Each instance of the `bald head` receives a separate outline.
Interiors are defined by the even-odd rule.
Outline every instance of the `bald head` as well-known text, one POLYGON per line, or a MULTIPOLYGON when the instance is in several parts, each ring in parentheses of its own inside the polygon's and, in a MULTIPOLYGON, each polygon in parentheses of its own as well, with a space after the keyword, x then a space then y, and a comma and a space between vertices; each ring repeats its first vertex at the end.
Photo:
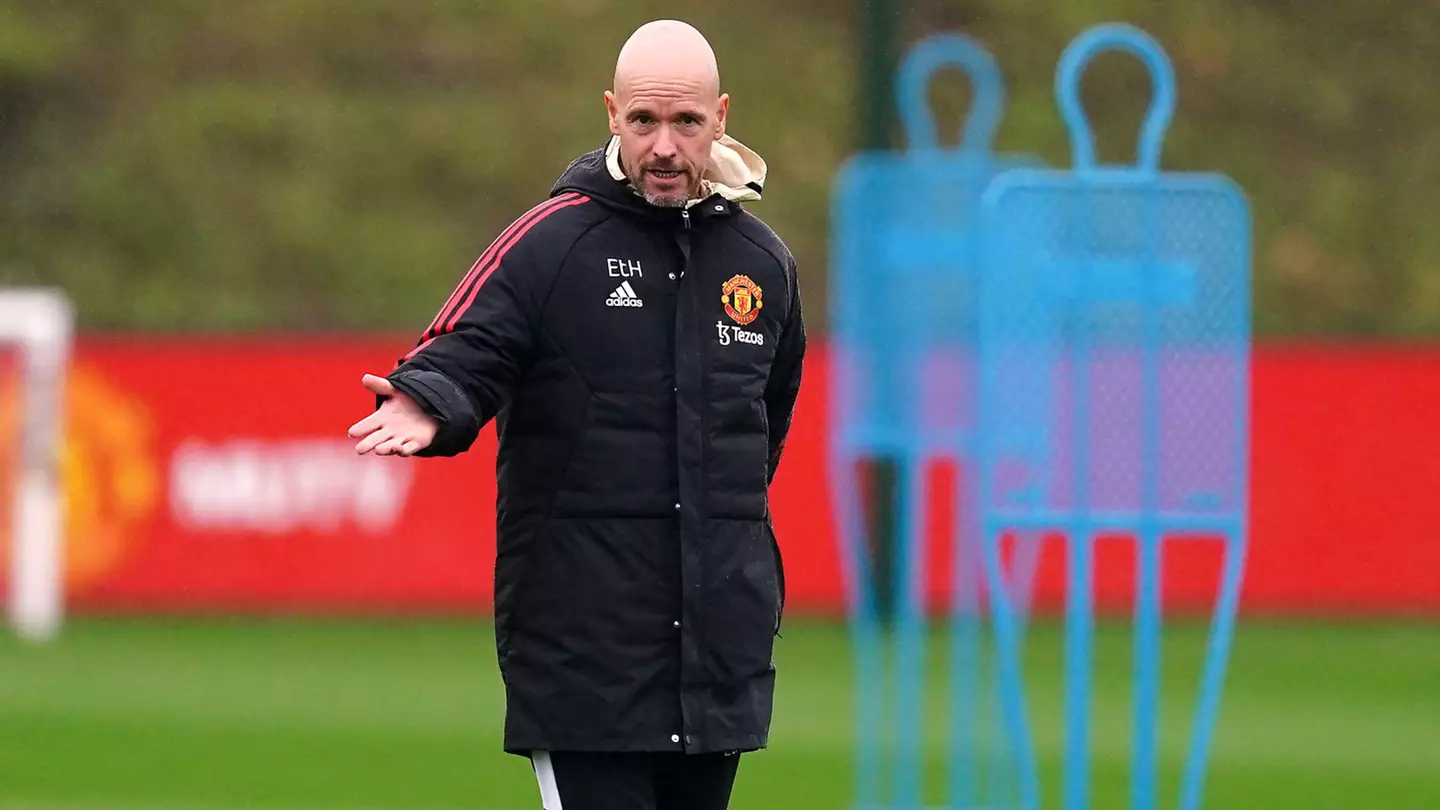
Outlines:
POLYGON ((624 99, 637 84, 643 85, 659 81, 686 85, 698 93, 712 99, 719 96, 719 71, 714 52, 705 37, 691 25, 677 20, 658 20, 643 25, 633 33, 623 46, 617 59, 614 77, 614 93, 624 99))
POLYGON ((658 20, 639 27, 623 45, 616 62, 613 90, 604 93, 611 133, 619 138, 620 165, 632 187, 654 206, 679 207, 700 192, 712 145, 724 135, 729 98, 719 91, 719 73, 713 50, 700 32, 688 24, 672 20, 658 20))

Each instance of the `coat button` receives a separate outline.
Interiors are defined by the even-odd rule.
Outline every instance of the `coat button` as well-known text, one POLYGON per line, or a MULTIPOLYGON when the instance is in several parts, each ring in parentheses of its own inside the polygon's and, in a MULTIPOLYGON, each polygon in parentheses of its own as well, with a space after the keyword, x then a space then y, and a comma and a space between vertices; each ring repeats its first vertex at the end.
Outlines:
POLYGON ((676 274, 672 272, 670 274, 669 272, 669 277, 672 281, 676 279, 676 274))
POLYGON ((681 503, 677 502, 678 503, 675 503, 674 507, 676 511, 681 511, 682 507, 681 503))
POLYGON ((717 204, 714 209, 718 212, 722 212, 726 209, 723 204, 717 204))
POLYGON ((676 619, 673 623, 673 627, 677 628, 681 627, 681 621, 677 620, 676 619))
POLYGON ((671 738, 673 743, 679 743, 681 738, 678 734, 673 734, 671 738))

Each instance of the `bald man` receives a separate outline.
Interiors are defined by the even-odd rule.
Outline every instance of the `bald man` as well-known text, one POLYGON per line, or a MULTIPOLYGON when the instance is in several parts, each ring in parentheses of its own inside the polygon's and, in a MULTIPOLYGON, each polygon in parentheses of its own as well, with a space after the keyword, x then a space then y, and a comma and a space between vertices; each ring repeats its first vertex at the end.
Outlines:
POLYGON ((543 202, 521 216, 493 242, 456 287, 415 346, 387 377, 365 376, 378 408, 350 429, 359 453, 444 457, 468 450, 481 428, 494 418, 499 436, 495 613, 498 656, 507 696, 504 748, 531 758, 545 810, 708 810, 726 807, 740 754, 767 744, 775 675, 772 652, 784 605, 783 569, 771 522, 769 496, 799 388, 806 340, 795 261, 781 240, 744 206, 762 196, 765 161, 727 134, 728 105, 711 47, 694 27, 660 20, 639 28, 619 51, 612 89, 604 94, 610 137, 605 145, 572 161, 543 202))

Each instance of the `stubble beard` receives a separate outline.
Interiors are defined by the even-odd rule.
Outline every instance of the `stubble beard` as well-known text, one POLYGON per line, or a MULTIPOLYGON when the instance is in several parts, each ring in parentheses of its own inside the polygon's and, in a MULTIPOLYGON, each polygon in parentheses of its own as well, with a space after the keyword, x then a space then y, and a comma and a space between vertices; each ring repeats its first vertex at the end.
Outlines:
POLYGON ((642 180, 638 181, 631 179, 629 183, 632 190, 644 199, 649 205, 660 208, 683 208, 690 202, 693 190, 669 193, 653 192, 646 189, 643 180, 645 173, 643 169, 640 174, 642 180))
POLYGON ((661 208, 683 208, 689 201, 689 196, 681 194, 661 194, 641 191, 641 195, 650 206, 661 208))

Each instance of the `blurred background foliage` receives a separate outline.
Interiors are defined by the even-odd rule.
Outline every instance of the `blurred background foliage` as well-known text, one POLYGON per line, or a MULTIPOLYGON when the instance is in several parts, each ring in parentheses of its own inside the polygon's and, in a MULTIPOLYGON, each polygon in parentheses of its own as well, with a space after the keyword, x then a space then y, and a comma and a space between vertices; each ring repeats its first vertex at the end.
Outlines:
MULTIPOLYGON (((656 0, 441 0, 399 3, 392 0, 254 0, 7 0, 0 16, 0 284, 62 284, 78 301, 82 327, 94 330, 419 329, 498 229, 544 196, 569 159, 606 138, 601 97, 623 38, 648 18, 679 16, 699 26, 714 43, 732 105, 732 133, 762 154, 772 167, 767 198, 753 208, 785 237, 801 262, 817 327, 823 327, 831 179, 864 129, 856 103, 866 19, 857 0, 744 1, 678 6, 656 0)), ((1179 79, 1179 108, 1163 153, 1167 169, 1225 172, 1248 190, 1255 218, 1256 328, 1268 336, 1432 337, 1440 332, 1440 235, 1432 204, 1440 185, 1440 107, 1428 77, 1440 74, 1440 5, 1396 0, 1320 3, 1267 0, 1156 3, 1151 0, 986 0, 911 2, 896 2, 902 50, 929 32, 958 29, 978 38, 1000 59, 1009 100, 996 147, 1068 163, 1068 142, 1051 94, 1055 63, 1066 42, 1090 24, 1118 18, 1144 27, 1166 45, 1179 79)), ((1150 86, 1138 63, 1110 54, 1093 66, 1083 93, 1106 161, 1129 160, 1150 86)), ((956 132, 970 93, 963 80, 946 78, 931 90, 942 121, 956 132)))

